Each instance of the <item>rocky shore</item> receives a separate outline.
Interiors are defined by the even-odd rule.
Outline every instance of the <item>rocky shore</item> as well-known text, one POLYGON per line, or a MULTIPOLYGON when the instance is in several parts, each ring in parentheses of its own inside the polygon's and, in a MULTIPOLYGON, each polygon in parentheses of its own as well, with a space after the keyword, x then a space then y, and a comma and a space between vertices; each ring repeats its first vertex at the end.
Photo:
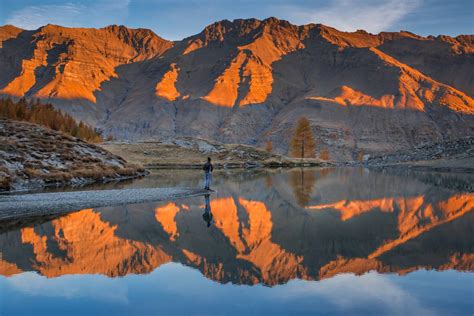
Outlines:
POLYGON ((99 190, 93 191, 80 191, 28 194, 0 195, 0 222, 30 217, 47 216, 67 213, 73 211, 90 208, 148 202, 170 200, 187 197, 209 194, 210 191, 200 189, 188 188, 142 188, 139 189, 99 190))
POLYGON ((418 146, 411 150, 378 156, 372 156, 366 155, 362 161, 347 164, 351 165, 361 165, 374 168, 400 168, 424 171, 454 172, 463 172, 474 173, 474 137, 468 136, 452 141, 448 141, 437 143, 431 143, 418 146))

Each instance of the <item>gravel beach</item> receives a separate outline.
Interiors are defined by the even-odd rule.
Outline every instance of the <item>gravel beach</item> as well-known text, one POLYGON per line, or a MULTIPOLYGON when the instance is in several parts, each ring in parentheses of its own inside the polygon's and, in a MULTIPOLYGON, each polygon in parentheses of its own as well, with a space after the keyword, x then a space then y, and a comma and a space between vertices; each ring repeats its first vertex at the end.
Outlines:
POLYGON ((170 200, 187 197, 209 194, 209 191, 192 188, 145 188, 139 189, 102 190, 92 191, 63 192, 13 195, 0 195, 0 221, 37 216, 60 214, 87 208, 91 208, 109 206, 157 201, 170 200))

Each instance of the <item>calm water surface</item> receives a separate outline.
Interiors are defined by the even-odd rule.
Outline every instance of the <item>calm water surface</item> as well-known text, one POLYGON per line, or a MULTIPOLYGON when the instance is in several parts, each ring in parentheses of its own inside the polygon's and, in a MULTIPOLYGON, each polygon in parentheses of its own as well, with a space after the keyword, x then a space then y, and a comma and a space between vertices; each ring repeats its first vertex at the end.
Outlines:
MULTIPOLYGON (((472 191, 473 177, 468 175, 378 172, 361 169, 299 169, 287 171, 218 171, 214 176, 216 192, 208 197, 199 197, 163 202, 79 210, 67 215, 0 227, 0 315, 102 314, 106 315, 185 314, 317 314, 472 315, 474 311, 474 195, 472 191)), ((201 186, 201 174, 197 171, 168 171, 157 172, 146 178, 126 183, 104 185, 99 188, 186 186, 201 186)))

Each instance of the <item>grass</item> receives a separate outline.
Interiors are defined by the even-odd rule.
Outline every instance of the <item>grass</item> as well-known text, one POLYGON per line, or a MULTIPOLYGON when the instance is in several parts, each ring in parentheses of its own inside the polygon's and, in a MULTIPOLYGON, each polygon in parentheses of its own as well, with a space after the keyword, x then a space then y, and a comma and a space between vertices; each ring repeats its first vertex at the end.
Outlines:
POLYGON ((64 135, 58 132, 47 130, 37 125, 31 123, 0 120, 0 190, 8 190, 14 188, 20 184, 25 185, 29 183, 62 184, 72 183, 72 181, 81 179, 88 183, 96 181, 117 179, 123 177, 133 177, 145 173, 144 168, 136 164, 132 164, 117 156, 101 148, 70 136, 64 135))
POLYGON ((208 156, 210 156, 214 165, 218 167, 223 166, 243 167, 247 163, 253 162, 270 167, 276 167, 306 164, 317 165, 323 161, 316 158, 303 160, 267 152, 266 150, 246 145, 234 144, 218 144, 219 152, 211 153, 202 152, 197 148, 186 148, 172 144, 167 144, 156 142, 139 142, 134 144, 116 143, 110 143, 100 145, 111 152, 125 158, 126 160, 149 168, 160 167, 199 167, 205 162, 208 156))

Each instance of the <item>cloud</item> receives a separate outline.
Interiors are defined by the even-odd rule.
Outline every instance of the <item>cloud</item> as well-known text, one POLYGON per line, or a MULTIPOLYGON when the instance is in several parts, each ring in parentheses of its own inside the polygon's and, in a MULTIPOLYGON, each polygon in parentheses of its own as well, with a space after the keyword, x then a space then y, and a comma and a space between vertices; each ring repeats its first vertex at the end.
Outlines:
POLYGON ((7 24, 12 24, 19 27, 27 29, 35 29, 41 26, 49 23, 63 25, 75 26, 74 22, 81 14, 85 8, 81 5, 70 3, 59 5, 43 5, 27 7, 14 12, 11 15, 7 20, 7 24))
POLYGON ((322 8, 312 9, 293 6, 286 6, 282 9, 291 21, 298 24, 319 23, 334 27, 340 30, 347 31, 354 31, 358 29, 363 29, 372 32, 377 32, 389 30, 392 26, 421 5, 422 0, 390 0, 376 1, 372 0, 364 1, 338 0, 333 0, 330 5, 322 8))
POLYGON ((386 314, 403 315, 409 314, 420 315, 435 315, 435 311, 426 307, 415 297, 394 283, 389 275, 382 275, 375 272, 371 272, 361 276, 357 276, 350 274, 342 274, 335 277, 317 282, 313 282, 298 280, 294 280, 289 282, 280 293, 279 299, 284 300, 290 300, 307 296, 312 297, 316 296, 324 299, 330 302, 340 311, 348 311, 363 310, 369 307, 374 311, 382 311, 386 314))
POLYGON ((89 298, 101 301, 115 302, 124 304, 128 303, 128 290, 124 281, 116 282, 112 279, 103 276, 91 275, 66 275, 59 278, 55 278, 49 279, 32 272, 27 272, 6 279, 6 285, 11 287, 20 292, 35 296, 58 297, 69 299, 81 297, 82 298, 89 298))
POLYGON ((124 20, 128 13, 128 7, 131 0, 98 0, 96 1, 80 1, 54 5, 38 5, 28 6, 13 12, 6 20, 7 24, 11 24, 24 29, 36 29, 41 26, 48 24, 55 24, 65 26, 76 27, 80 26, 89 27, 98 27, 110 24, 119 24, 124 20))

